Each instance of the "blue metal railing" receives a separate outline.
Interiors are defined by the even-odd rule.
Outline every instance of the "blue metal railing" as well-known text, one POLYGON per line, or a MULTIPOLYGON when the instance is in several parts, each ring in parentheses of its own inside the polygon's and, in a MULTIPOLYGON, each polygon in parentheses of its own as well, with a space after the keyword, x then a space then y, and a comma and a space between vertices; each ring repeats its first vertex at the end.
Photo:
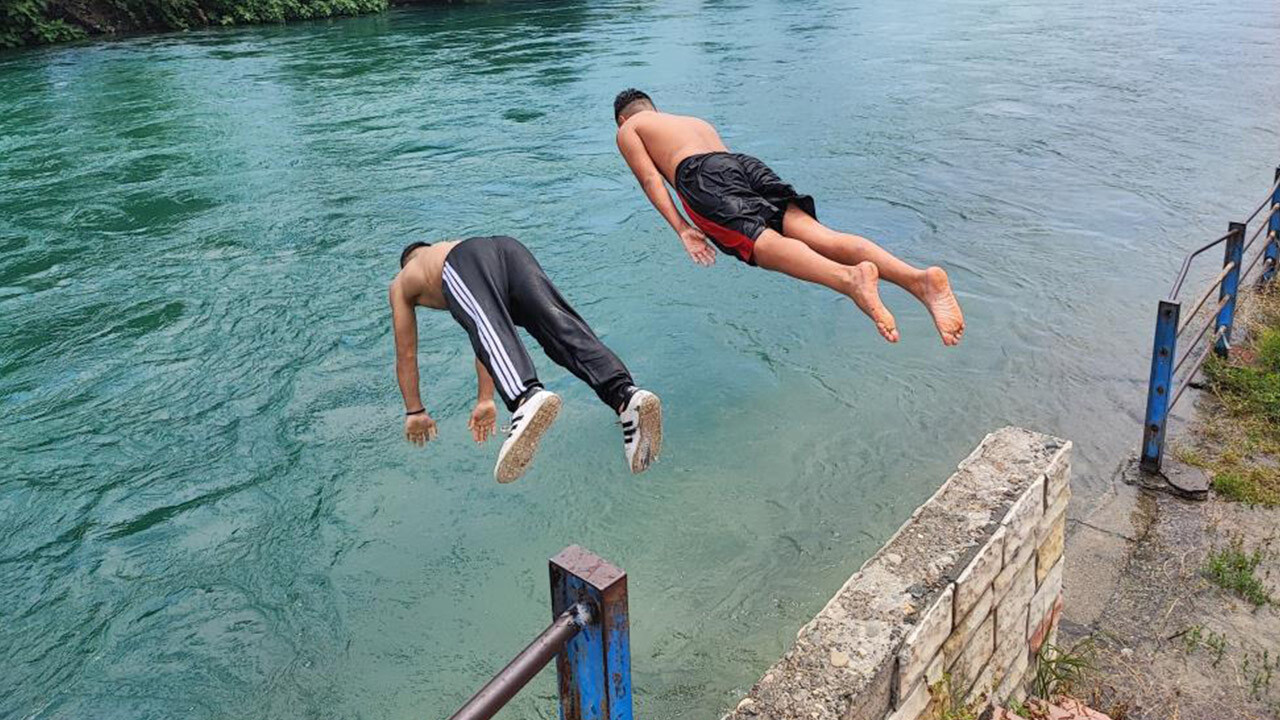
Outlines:
POLYGON ((561 720, 632 720, 629 627, 626 573, 587 550, 571 545, 549 561, 553 622, 463 706, 449 720, 488 720, 506 705, 551 659, 556 659, 561 720))
POLYGON ((1275 181, 1265 200, 1242 223, 1230 222, 1227 233, 1189 253, 1184 260, 1167 299, 1159 301, 1148 388, 1140 466, 1146 472, 1159 474, 1165 444, 1168 415, 1212 351, 1221 357, 1228 357, 1239 288, 1257 264, 1263 262, 1259 283, 1271 282, 1275 276, 1280 256, 1280 167, 1276 167, 1275 181), (1195 302, 1183 321, 1181 305, 1177 299, 1194 260, 1206 251, 1225 243, 1222 269, 1195 302), (1218 302, 1209 319, 1195 335, 1181 359, 1176 360, 1179 339, 1212 295, 1218 289, 1218 302), (1264 246, 1247 266, 1243 266, 1245 255, 1265 229, 1267 233, 1264 246), (1266 208, 1267 213, 1253 234, 1246 242, 1247 227, 1266 208), (1194 351, 1211 328, 1215 329, 1209 342, 1197 355, 1194 351), (1195 357, 1175 388, 1173 378, 1195 357))

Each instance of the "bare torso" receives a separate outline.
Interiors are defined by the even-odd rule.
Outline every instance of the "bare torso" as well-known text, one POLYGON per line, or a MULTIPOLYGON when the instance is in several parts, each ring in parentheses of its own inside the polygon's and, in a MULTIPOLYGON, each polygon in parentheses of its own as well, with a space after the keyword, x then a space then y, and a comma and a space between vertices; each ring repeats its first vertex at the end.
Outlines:
POLYGON ((633 127, 643 143, 654 164, 668 182, 674 183, 674 175, 681 160, 693 155, 727 150, 716 129, 703 119, 648 110, 637 113, 628 119, 623 127, 633 127))
POLYGON ((442 275, 445 258, 458 241, 442 241, 416 251, 397 277, 396 282, 401 284, 401 288, 407 298, 414 304, 443 311, 448 308, 442 291, 442 275))

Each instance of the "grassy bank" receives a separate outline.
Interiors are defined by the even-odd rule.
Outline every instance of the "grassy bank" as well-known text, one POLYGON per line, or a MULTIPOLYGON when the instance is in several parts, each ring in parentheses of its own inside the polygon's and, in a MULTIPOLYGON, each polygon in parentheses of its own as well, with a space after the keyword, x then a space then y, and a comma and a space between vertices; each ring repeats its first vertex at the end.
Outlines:
POLYGON ((1192 444, 1177 447, 1176 454, 1180 460, 1211 472, 1214 491, 1227 498, 1255 505, 1280 506, 1280 293, 1275 288, 1246 295, 1241 310, 1245 333, 1244 341, 1233 349, 1229 360, 1211 359, 1203 368, 1208 388, 1216 400, 1216 407, 1201 413, 1202 423, 1192 444))
POLYGON ((283 22, 291 20, 353 15, 381 11, 389 5, 388 0, 0 0, 0 47, 13 47, 64 42, 97 35, 142 31, 168 31, 217 26, 283 22))

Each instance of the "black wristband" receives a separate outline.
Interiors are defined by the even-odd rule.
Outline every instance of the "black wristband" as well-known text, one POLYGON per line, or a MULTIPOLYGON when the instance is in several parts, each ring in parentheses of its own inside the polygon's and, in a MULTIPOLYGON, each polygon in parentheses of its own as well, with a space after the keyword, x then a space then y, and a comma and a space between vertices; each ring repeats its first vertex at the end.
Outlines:
POLYGON ((406 416, 411 416, 421 414, 425 414, 426 412, 425 407, 414 411, 410 411, 405 413, 406 416))

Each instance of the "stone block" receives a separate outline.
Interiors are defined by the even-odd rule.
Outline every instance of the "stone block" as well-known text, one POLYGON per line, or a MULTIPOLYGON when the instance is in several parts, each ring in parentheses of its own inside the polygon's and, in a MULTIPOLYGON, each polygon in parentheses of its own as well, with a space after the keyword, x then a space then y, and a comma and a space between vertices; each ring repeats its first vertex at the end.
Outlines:
POLYGON ((928 684, 922 678, 915 685, 911 691, 905 695, 898 708, 885 716, 885 720, 918 720, 924 714, 930 703, 931 697, 928 684))
POLYGON ((1029 613, 1027 604, 1010 604, 995 608, 996 625, 995 634, 995 640, 998 647, 1004 647, 1015 642, 1025 647, 1029 634, 1029 613))
POLYGON ((981 626, 988 618, 992 609, 992 592, 989 587, 966 616, 955 623, 951 633, 944 643, 940 654, 944 659, 945 668, 950 668, 981 626))
POLYGON ((980 716, 986 705, 990 704, 991 697, 998 680, 994 672, 994 662, 990 659, 977 673, 975 678, 971 680, 969 686, 966 690, 963 701, 966 707, 974 710, 980 716))
POLYGON ((1072 443, 1067 441, 1052 457, 1045 471, 1044 497, 1045 501, 1044 507, 1049 507, 1054 500, 1062 492, 1069 487, 1071 468, 1071 457, 1072 443))
POLYGON ((1046 510, 1037 527, 1036 540, 1037 545, 1043 544, 1045 538, 1060 517, 1065 517, 1071 494, 1068 490, 1059 496, 1046 510))
POLYGON ((1008 592, 995 605, 995 614, 998 622, 997 635, 999 642, 1004 642, 1006 637, 1019 636, 1025 641, 1028 631, 1025 619, 1019 627, 1017 618, 1027 618, 1027 610, 1035 595, 1037 586, 1035 580, 1035 562, 1030 557, 1011 582, 1008 592))
POLYGON ((957 619, 965 617, 989 589, 996 576, 1003 567, 1003 556, 1004 538, 1007 532, 1006 528, 1001 525, 965 568, 955 582, 954 615, 957 619))
POLYGON ((897 655, 899 687, 911 688, 923 674, 951 632, 953 620, 953 607, 954 585, 948 585, 936 600, 922 615, 919 622, 902 643, 897 655))
POLYGON ((1057 562, 1050 568, 1039 583, 1030 604, 1030 619, 1032 623, 1037 623, 1048 614, 1062 589, 1063 567, 1063 561, 1060 557, 1057 562))
POLYGON ((1033 543, 1035 530, 1044 512, 1043 496, 1044 486, 1044 476, 1038 479, 1020 496, 1004 517, 1001 524, 1006 530, 1004 549, 1004 566, 1009 565, 1021 550, 1021 546, 1031 538, 1033 543))
POLYGON ((1011 563, 1006 563, 1004 567, 993 582, 994 601, 997 606, 1002 602, 1004 597, 1021 571, 1029 564, 1033 564, 1033 559, 1036 547, 1033 543, 1024 543, 1011 563))
POLYGON ((1050 569, 1056 565, 1063 554, 1065 535, 1066 515, 1062 514, 1053 524, 1046 537, 1037 549, 1036 569, 1036 586, 1042 584, 1050 569))
POLYGON ((989 614, 972 636, 969 643, 950 666, 953 688, 970 688, 994 653, 994 618, 989 614))
POLYGON ((1031 633, 1028 643, 1030 652, 1038 653, 1043 643, 1047 642, 1051 645, 1055 644, 1057 626, 1063 605, 1063 599, 1060 594, 1052 605, 1048 615, 1041 620, 1031 633))
POLYGON ((1012 653, 1010 658, 1005 658, 1010 663, 1005 666, 1003 677, 996 689, 993 700, 1000 704, 1006 703, 1023 687, 1023 683, 1030 667, 1030 654, 1024 642, 1015 644, 1021 651, 1012 653))

